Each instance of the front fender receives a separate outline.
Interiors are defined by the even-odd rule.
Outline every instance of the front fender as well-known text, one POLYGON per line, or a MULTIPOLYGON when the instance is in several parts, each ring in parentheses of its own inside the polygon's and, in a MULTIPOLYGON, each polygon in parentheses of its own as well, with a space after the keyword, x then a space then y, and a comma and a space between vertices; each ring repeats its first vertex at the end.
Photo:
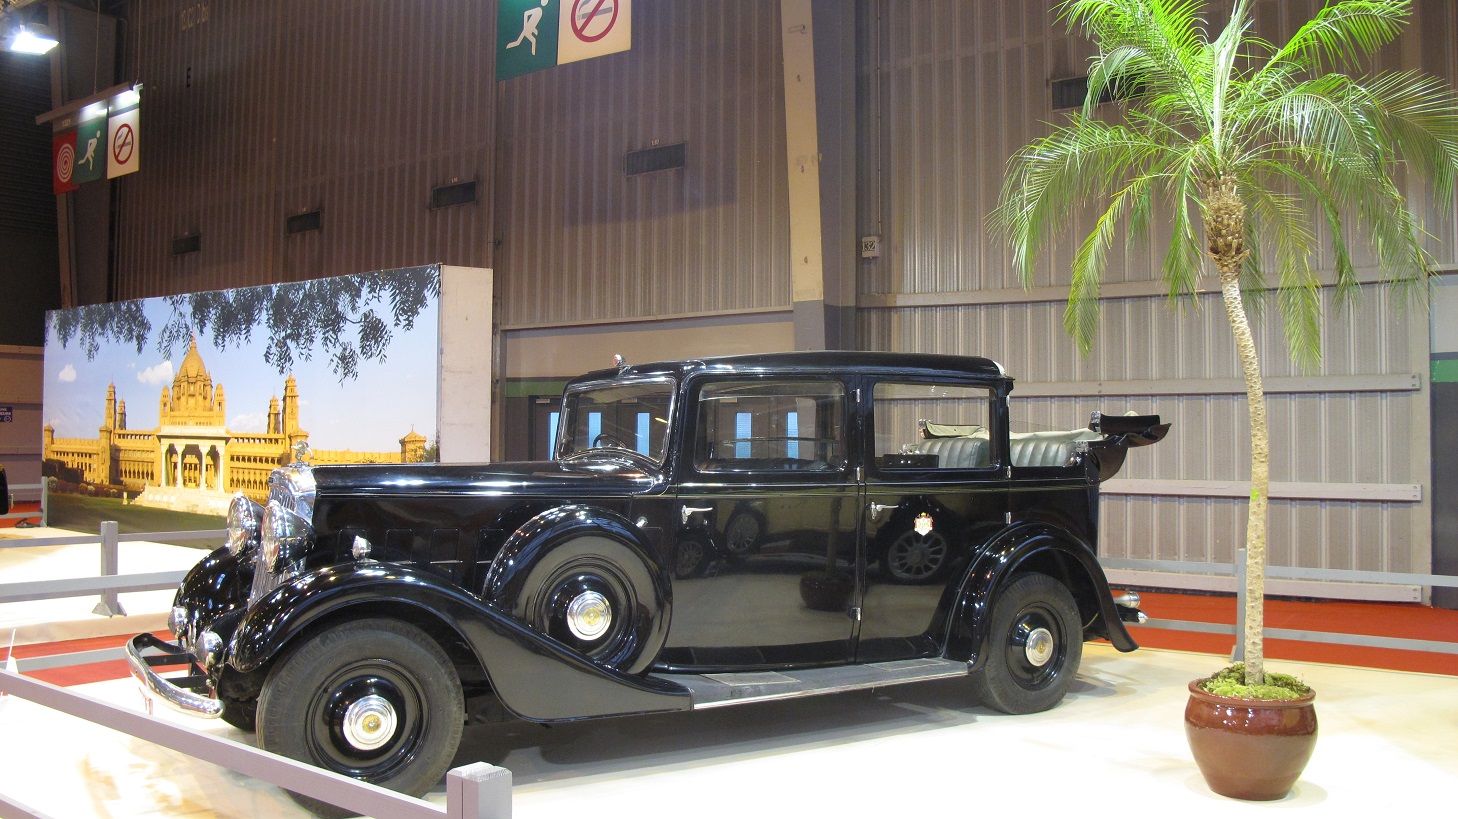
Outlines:
MULTIPOLYGON (((1103 633, 1119 651, 1132 651, 1138 648, 1119 617, 1105 576, 1093 550, 1080 539, 1061 528, 1044 523, 1028 523, 1011 527, 993 539, 968 570, 950 615, 946 656, 969 661, 974 669, 980 667, 984 659, 982 647, 987 640, 993 606, 998 593, 1018 571, 1045 556, 1058 560, 1071 574, 1081 571, 1082 577, 1070 576, 1067 580, 1086 583, 1098 608, 1103 633)), ((1071 588, 1071 592, 1078 600, 1079 588, 1071 588)))
POLYGON ((367 562, 332 566, 294 578, 274 589, 249 610, 232 639, 229 663, 241 673, 253 672, 276 657, 314 624, 345 611, 356 617, 368 617, 381 605, 406 606, 454 631, 471 650, 505 707, 519 717, 538 722, 570 721, 581 718, 690 709, 690 694, 678 685, 644 677, 631 676, 596 664, 561 643, 536 632, 466 592, 414 567, 391 563, 367 562))

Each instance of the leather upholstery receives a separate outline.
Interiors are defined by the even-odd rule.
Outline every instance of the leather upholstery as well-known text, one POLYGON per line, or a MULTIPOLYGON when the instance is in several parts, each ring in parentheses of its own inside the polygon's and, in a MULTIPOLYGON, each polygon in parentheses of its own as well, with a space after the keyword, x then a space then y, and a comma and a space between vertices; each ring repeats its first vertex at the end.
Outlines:
POLYGON ((1078 442, 1098 440, 1103 436, 1086 429, 1062 432, 1013 433, 1010 437, 1011 460, 1014 467, 1065 466, 1074 453, 1078 442))
POLYGON ((959 437, 955 438, 937 438, 924 441, 918 444, 916 451, 922 453, 937 454, 939 461, 938 468, 973 468, 990 466, 990 453, 988 440, 984 437, 959 437))

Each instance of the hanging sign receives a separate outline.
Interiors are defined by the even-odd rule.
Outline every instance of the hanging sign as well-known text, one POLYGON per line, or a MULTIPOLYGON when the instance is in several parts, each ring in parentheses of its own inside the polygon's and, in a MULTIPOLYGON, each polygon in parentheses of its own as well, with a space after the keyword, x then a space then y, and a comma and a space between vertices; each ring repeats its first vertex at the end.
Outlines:
POLYGON ((139 168, 139 143, 140 107, 134 107, 125 111, 112 114, 108 121, 107 156, 107 178, 110 179, 136 172, 139 168))
POLYGON ((58 195, 75 190, 78 186, 73 179, 74 175, 76 155, 77 132, 73 129, 57 133, 53 137, 52 155, 53 161, 52 170, 53 192, 58 195))
POLYGON ((106 143, 107 122, 104 116, 79 123, 76 129, 75 159, 72 181, 77 184, 83 184, 105 178, 106 174, 107 150, 106 143))
POLYGON ((497 79, 504 80, 558 65, 629 50, 631 43, 631 0, 498 0, 497 79))

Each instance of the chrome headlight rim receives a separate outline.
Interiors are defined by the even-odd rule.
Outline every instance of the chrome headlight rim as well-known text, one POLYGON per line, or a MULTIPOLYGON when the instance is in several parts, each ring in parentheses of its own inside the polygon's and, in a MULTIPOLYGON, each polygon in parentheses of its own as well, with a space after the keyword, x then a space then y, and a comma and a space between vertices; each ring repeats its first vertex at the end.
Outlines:
POLYGON ((234 495, 230 502, 227 517, 227 536, 226 545, 230 554, 237 556, 258 544, 264 511, 263 507, 240 492, 234 495))

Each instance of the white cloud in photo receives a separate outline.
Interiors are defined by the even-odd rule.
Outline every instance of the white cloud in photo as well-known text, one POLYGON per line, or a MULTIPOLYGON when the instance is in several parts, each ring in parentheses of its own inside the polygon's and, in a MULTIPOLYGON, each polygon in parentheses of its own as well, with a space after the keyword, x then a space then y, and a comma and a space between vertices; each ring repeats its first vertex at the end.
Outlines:
POLYGON ((77 377, 77 370, 70 364, 68 364, 58 372, 57 378, 60 382, 69 383, 76 381, 77 377))
POLYGON ((166 385, 173 381, 174 375, 173 367, 170 360, 165 360, 157 364, 147 368, 137 373, 137 380, 142 383, 153 385, 166 385))
POLYGON ((245 432, 264 431, 266 424, 266 416, 262 413, 242 413, 234 416, 227 421, 229 430, 245 432))

